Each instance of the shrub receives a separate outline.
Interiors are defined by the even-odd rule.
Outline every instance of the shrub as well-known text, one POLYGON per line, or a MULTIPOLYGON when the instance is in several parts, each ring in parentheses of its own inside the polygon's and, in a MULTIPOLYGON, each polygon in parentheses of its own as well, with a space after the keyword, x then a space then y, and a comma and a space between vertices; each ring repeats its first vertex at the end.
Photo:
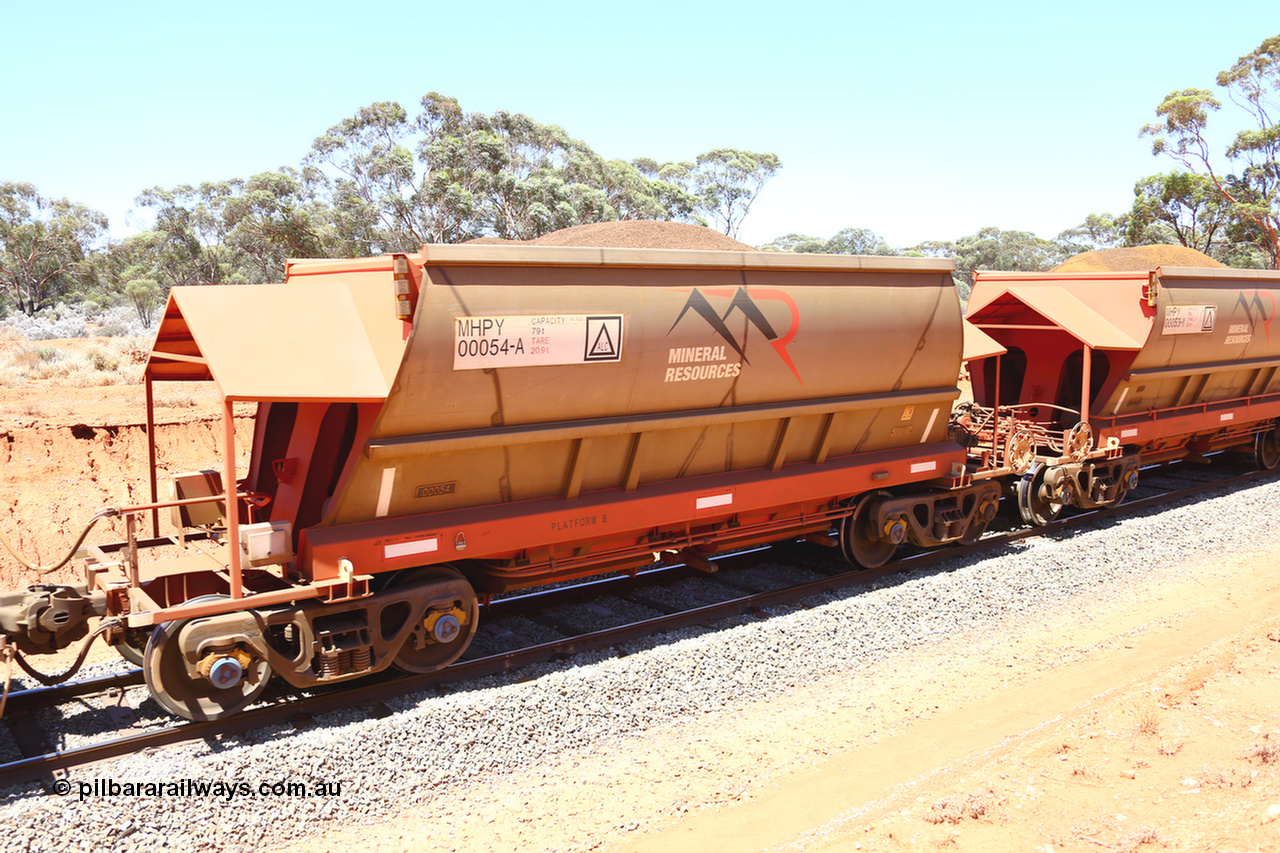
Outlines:
POLYGON ((90 301, 69 305, 61 303, 30 316, 22 313, 14 313, 0 321, 0 339, 13 338, 37 341, 59 338, 87 337, 90 333, 105 337, 146 337, 154 334, 154 326, 145 325, 132 307, 121 305, 104 309, 90 301))

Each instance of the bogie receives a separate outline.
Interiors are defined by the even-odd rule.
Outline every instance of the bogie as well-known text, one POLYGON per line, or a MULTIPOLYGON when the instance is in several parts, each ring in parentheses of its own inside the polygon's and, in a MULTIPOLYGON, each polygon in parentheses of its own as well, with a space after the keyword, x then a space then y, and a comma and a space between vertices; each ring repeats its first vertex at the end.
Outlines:
POLYGON ((921 547, 932 547, 953 542, 971 542, 977 540, 997 513, 1001 487, 997 481, 987 481, 955 489, 912 492, 899 497, 885 491, 871 492, 857 500, 852 511, 841 523, 840 536, 842 551, 849 562, 864 568, 878 568, 889 561, 898 545, 909 542, 921 547))

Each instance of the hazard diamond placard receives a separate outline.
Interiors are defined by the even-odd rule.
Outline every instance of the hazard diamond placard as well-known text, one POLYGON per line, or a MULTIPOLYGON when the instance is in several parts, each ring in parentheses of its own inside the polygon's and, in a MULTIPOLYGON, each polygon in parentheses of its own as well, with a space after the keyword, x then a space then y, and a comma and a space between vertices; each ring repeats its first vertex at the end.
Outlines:
POLYGON ((621 315, 608 315, 606 316, 587 316, 586 321, 586 347, 583 361, 617 361, 621 359, 622 319, 621 315))

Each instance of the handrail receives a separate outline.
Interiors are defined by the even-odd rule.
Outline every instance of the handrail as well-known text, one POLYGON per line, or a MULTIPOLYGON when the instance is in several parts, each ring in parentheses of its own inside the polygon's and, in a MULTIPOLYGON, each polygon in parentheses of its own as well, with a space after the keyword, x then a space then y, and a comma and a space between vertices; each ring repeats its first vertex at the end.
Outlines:
MULTIPOLYGON (((64 566, 73 559, 94 526, 103 518, 123 517, 126 523, 127 547, 129 556, 128 565, 131 586, 138 586, 139 573, 135 516, 140 513, 159 509, 222 501, 226 497, 222 494, 154 502, 122 507, 104 507, 96 512, 80 532, 72 545, 61 559, 52 563, 41 565, 28 560, 0 533, 0 544, 24 567, 41 575, 49 574, 64 566)), ((244 501, 251 509, 260 509, 270 503, 271 496, 255 492, 237 492, 236 499, 244 501)))
MULTIPOLYGON (((215 503, 225 500, 225 495, 220 494, 155 502, 116 509, 116 514, 124 516, 126 524, 126 541, 127 569, 130 587, 135 589, 140 588, 141 584, 136 525, 136 514, 159 509, 206 503, 215 503)), ((255 492, 236 492, 236 499, 245 501, 250 509, 261 508, 270 502, 270 496, 255 492)))

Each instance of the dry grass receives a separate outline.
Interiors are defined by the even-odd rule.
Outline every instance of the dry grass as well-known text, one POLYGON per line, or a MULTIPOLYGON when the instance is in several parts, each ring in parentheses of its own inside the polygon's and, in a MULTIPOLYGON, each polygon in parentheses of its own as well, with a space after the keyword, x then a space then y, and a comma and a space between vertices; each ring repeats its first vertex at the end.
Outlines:
POLYGON ((190 392, 186 391, 172 391, 168 392, 157 393, 155 397, 155 406, 158 408, 188 408, 197 406, 198 402, 190 392))
POLYGON ((1160 842, 1160 835, 1154 827, 1142 826, 1122 838, 1116 847, 1117 850, 1128 852, 1138 850, 1143 844, 1156 844, 1160 842))
POLYGON ((1082 757, 1078 756, 1071 761, 1071 775, 1074 777, 1088 778, 1097 776, 1085 762, 1082 757))
POLYGON ((1154 700, 1146 699, 1134 704, 1133 711, 1135 726, 1135 734, 1139 735, 1154 736, 1158 735, 1160 731, 1160 720, 1158 707, 1154 700))
MULTIPOLYGON (((1136 853, 1143 845, 1160 843, 1159 833, 1154 827, 1140 826, 1127 833, 1116 836, 1109 820, 1100 816, 1092 821, 1083 821, 1076 824, 1069 830, 1074 839, 1087 842, 1099 848, 1126 853, 1136 853), (1105 839, 1109 837, 1114 838, 1110 843, 1105 839)), ((1070 846, 1063 840, 1063 846, 1070 846)))
POLYGON ((1247 788, 1254 782, 1251 774, 1234 767, 1212 767, 1204 766, 1196 777, 1204 787, 1220 789, 1247 788))
POLYGON ((1264 736, 1265 743, 1257 744, 1246 750, 1244 757, 1248 760, 1257 760, 1263 764, 1273 764, 1280 763, 1280 743, 1269 740, 1269 736, 1264 736))
POLYGON ((33 381, 52 381, 68 387, 93 387, 135 384, 141 382, 142 368, 131 355, 139 346, 135 339, 108 339, 103 343, 87 343, 82 346, 70 346, 41 342, 24 343, 0 351, 0 386, 12 388, 22 387, 33 381))
POLYGON ((929 813, 923 816, 925 821, 934 824, 957 824, 966 819, 976 820, 989 814, 994 798, 994 792, 990 789, 980 792, 973 792, 962 796, 958 795, 944 797, 933 804, 929 813))

